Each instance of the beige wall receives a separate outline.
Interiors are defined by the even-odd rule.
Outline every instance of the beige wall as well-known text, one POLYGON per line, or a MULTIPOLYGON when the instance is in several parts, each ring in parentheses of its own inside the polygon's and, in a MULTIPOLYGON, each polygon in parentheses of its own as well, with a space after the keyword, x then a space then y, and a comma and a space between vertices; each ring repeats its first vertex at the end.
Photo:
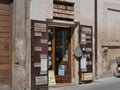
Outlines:
POLYGON ((119 30, 120 28, 119 24, 120 22, 120 12, 109 10, 108 9, 108 8, 118 10, 120 11, 120 1, 118 0, 108 0, 110 1, 102 0, 98 0, 98 78, 104 77, 106 76, 113 75, 114 70, 115 72, 116 67, 115 58, 120 55, 119 49, 120 49, 115 47, 120 45, 120 39, 119 39, 120 37, 119 32, 120 34, 119 30), (103 52, 106 48, 108 51, 107 55, 105 56, 104 57, 103 52), (109 48, 112 46, 113 46, 113 48, 109 48), (105 48, 102 48, 103 47, 105 48))
POLYGON ((39 20, 47 21, 46 20, 47 18, 52 19, 53 13, 52 14, 53 10, 53 0, 31 0, 30 5, 30 19, 39 20))

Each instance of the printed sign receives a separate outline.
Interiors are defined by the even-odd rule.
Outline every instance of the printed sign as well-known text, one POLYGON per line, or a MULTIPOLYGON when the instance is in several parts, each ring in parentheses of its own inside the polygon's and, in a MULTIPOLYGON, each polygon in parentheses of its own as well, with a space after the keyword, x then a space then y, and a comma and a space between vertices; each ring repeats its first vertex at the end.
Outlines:
POLYGON ((47 54, 40 54, 40 58, 45 59, 47 59, 47 54))
POLYGON ((47 84, 47 76, 36 76, 35 79, 35 85, 42 85, 47 84))
POLYGON ((86 48, 86 51, 92 51, 92 48, 86 48))
POLYGON ((54 72, 55 71, 51 70, 49 72, 49 86, 52 86, 56 85, 55 77, 54 72))
POLYGON ((36 23, 34 24, 35 30, 35 31, 44 32, 46 32, 46 24, 40 23, 36 23))
POLYGON ((42 75, 43 74, 47 74, 47 59, 41 59, 41 67, 40 74, 42 75))
POLYGON ((86 67, 87 64, 86 57, 82 57, 81 60, 80 65, 81 63, 81 70, 83 71, 87 71, 87 65, 86 67))
POLYGON ((44 44, 48 44, 48 40, 44 39, 41 39, 41 43, 44 44))
POLYGON ((34 62, 34 67, 40 67, 41 65, 41 64, 36 62, 35 64, 34 62))
POLYGON ((35 51, 42 51, 42 47, 35 47, 35 49, 34 47, 35 51))
POLYGON ((41 38, 42 34, 41 32, 36 32, 35 31, 34 36, 40 36, 41 38))
POLYGON ((82 80, 85 81, 89 80, 93 80, 93 76, 92 73, 82 73, 82 80))

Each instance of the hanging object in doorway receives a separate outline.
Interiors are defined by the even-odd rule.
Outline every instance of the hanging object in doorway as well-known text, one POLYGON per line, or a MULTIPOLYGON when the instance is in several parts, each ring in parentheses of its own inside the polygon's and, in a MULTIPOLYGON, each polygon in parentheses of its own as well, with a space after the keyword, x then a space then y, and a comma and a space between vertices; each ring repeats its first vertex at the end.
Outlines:
POLYGON ((74 56, 78 58, 82 56, 82 51, 79 45, 75 48, 74 52, 74 56))

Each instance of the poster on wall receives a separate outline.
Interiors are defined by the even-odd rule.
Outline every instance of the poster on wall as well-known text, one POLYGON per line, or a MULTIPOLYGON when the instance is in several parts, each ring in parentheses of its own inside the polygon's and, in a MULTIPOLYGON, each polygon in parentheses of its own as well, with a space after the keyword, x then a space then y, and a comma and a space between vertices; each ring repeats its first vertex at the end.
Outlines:
POLYGON ((36 76, 35 79, 35 85, 42 85, 47 84, 47 76, 36 76))
POLYGON ((82 71, 87 71, 87 65, 86 67, 87 64, 86 57, 82 57, 81 60, 80 64, 81 62, 81 71, 84 72, 82 71))
POLYGON ((46 74, 47 72, 47 59, 41 59, 41 70, 40 74, 46 74))

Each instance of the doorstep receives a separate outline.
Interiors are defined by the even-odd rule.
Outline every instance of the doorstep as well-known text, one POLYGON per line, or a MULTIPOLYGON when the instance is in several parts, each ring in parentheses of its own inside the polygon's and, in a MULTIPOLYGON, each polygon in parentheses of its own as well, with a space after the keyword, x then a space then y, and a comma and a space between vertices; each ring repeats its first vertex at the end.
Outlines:
POLYGON ((54 88, 63 87, 76 85, 78 84, 66 83, 57 83, 57 84, 53 86, 49 86, 49 89, 54 88))

